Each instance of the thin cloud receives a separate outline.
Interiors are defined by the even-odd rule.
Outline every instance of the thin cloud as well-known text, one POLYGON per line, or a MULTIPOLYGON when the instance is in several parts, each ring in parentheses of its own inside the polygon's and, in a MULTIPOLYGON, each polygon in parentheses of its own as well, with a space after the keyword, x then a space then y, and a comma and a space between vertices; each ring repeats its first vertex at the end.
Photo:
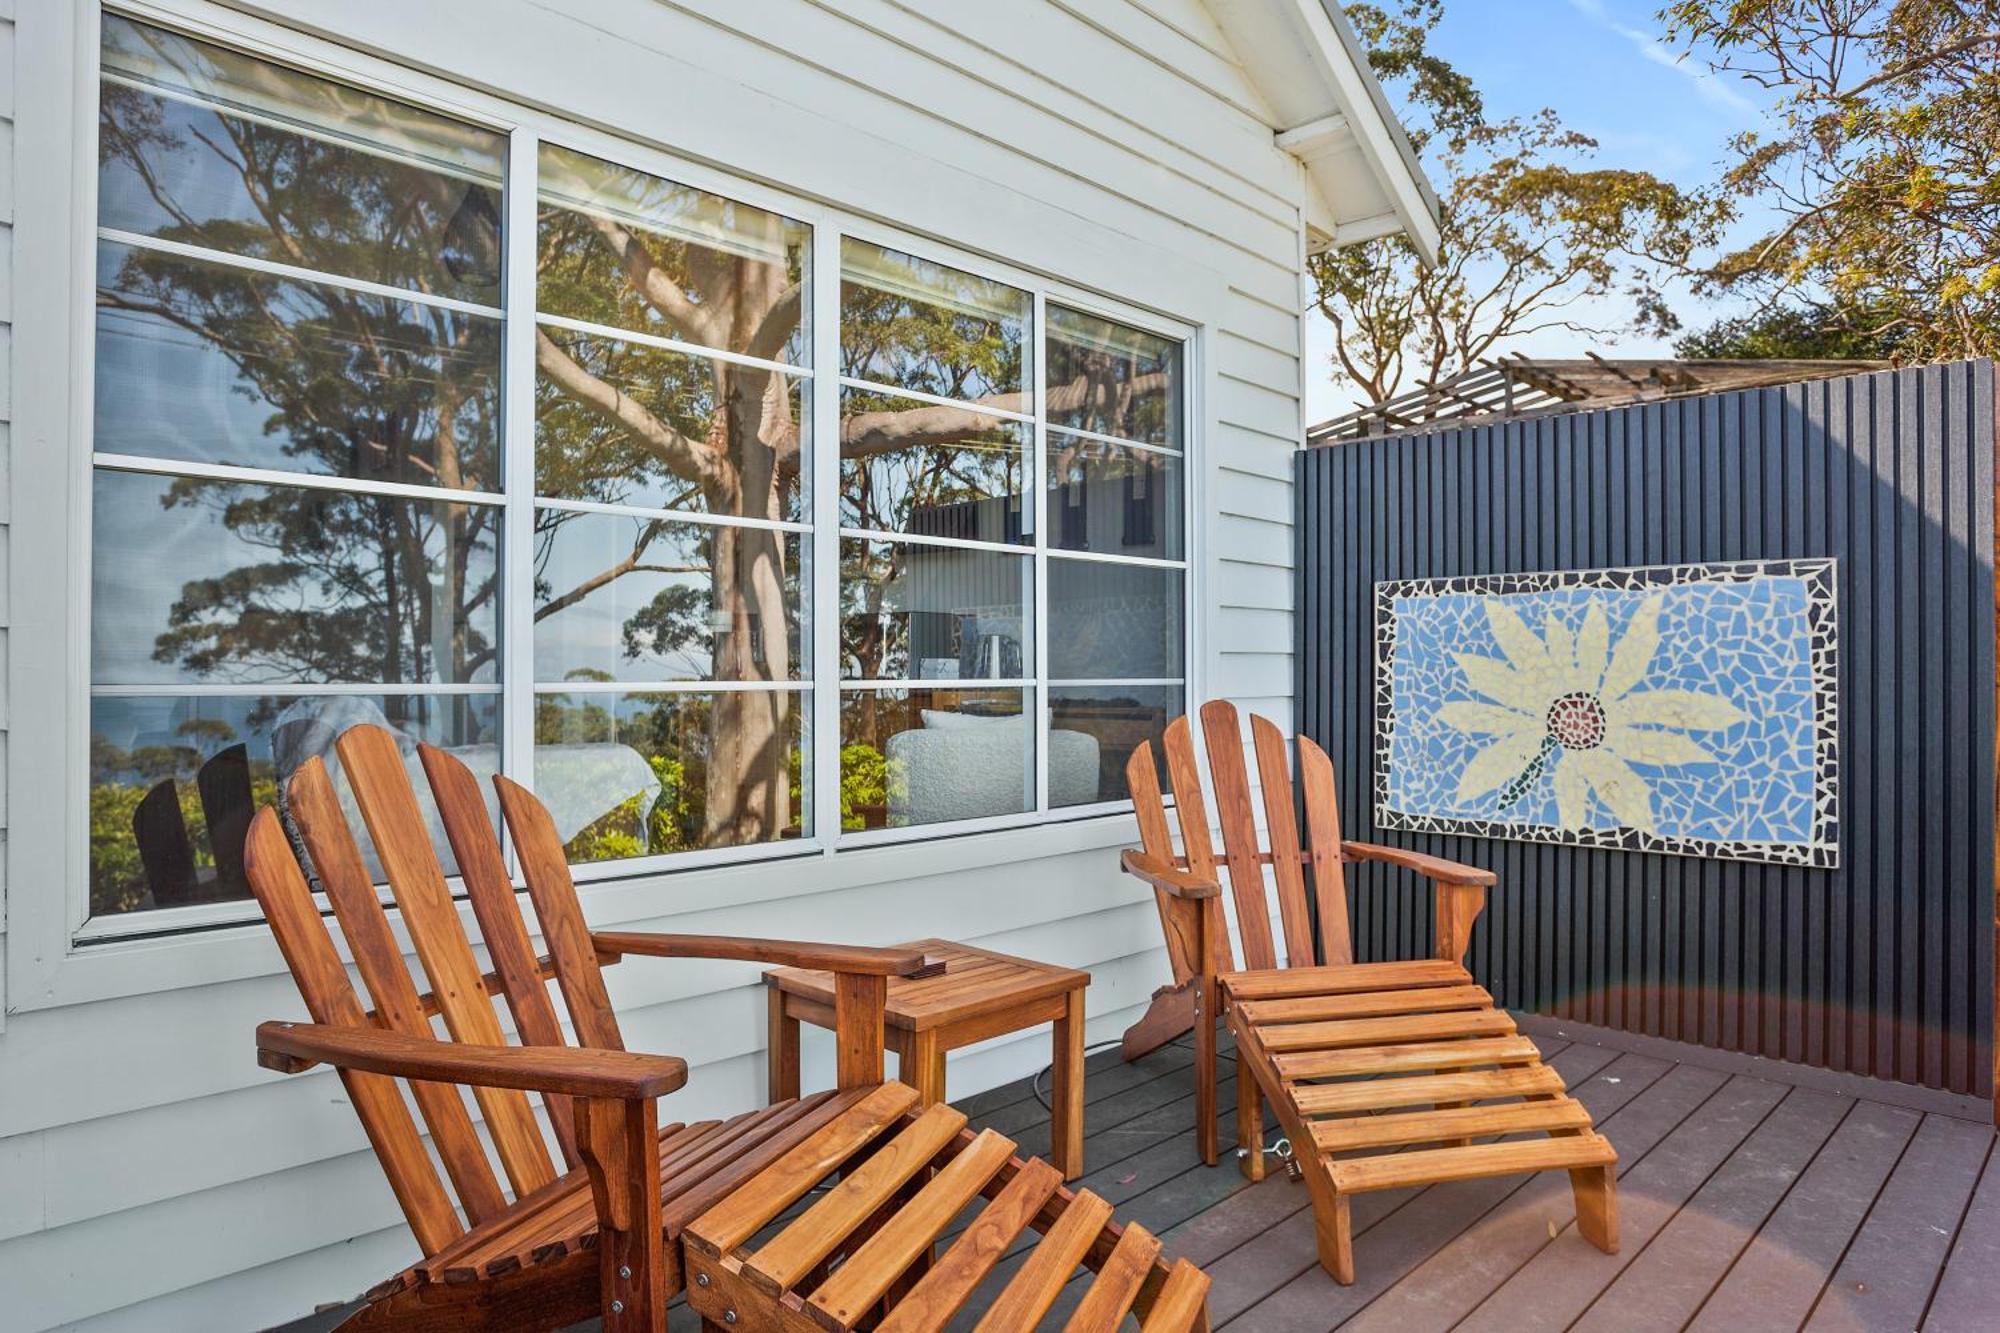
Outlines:
POLYGON ((1568 0, 1573 9, 1632 44, 1644 59, 1680 74, 1694 83, 1698 95, 1713 105, 1741 116, 1752 117, 1761 115, 1761 107, 1709 71, 1694 67, 1686 63, 1651 34, 1623 23, 1606 10, 1601 0, 1568 0))

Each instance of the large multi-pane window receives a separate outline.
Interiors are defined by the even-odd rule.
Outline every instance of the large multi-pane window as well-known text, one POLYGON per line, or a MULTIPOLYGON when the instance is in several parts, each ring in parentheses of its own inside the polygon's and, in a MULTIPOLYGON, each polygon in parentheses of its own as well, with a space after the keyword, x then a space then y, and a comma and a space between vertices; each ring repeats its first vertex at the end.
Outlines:
POLYGON ((890 829, 965 831, 1123 799, 1125 758, 1184 706, 1183 347, 1178 340, 1064 305, 1040 291, 696 187, 523 128, 503 132, 109 13, 103 19, 90 525, 89 915, 105 920, 247 899, 239 846, 251 811, 355 722, 387 726, 410 754, 424 741, 533 785, 586 874, 831 848, 890 829))

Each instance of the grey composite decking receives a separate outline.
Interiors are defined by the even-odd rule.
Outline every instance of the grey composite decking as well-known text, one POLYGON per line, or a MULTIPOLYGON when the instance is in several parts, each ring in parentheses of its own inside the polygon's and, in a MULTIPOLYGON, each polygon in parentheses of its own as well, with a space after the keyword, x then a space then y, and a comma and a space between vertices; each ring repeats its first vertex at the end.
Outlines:
MULTIPOLYGON (((1861 1330, 1987 1333, 2000 1329, 2000 1169, 1990 1125, 1902 1105, 1886 1086, 1877 1100, 1864 1079, 1832 1091, 1819 1070, 1789 1082, 1784 1066, 1763 1066, 1754 1074, 1715 1067, 1717 1053, 1594 1033, 1588 1043, 1535 1033, 1535 1038, 1619 1150, 1622 1253, 1606 1257, 1575 1235, 1567 1176, 1550 1173, 1363 1195, 1353 1205, 1358 1282, 1343 1289, 1317 1268, 1307 1190, 1276 1171, 1253 1187, 1229 1160, 1207 1169, 1194 1153, 1192 1054, 1183 1042, 1126 1065, 1114 1051, 1091 1057, 1086 1084, 1086 1186, 1211 1273, 1214 1326, 1240 1333, 1316 1333, 1337 1328, 1412 1333, 1428 1330, 1861 1330)), ((960 1101, 973 1124, 1001 1129, 1030 1154, 1048 1149, 1048 1113, 1023 1080, 960 1101)), ((1233 1142, 1234 1072, 1225 1064, 1219 1095, 1224 1145, 1233 1142)), ((669 1319, 673 1333, 698 1333, 699 1321, 681 1304, 669 1319)), ((981 1294, 1001 1286, 1014 1267, 1004 1259, 981 1294)), ((977 1294, 959 1326, 969 1328, 983 1299, 977 1294)))

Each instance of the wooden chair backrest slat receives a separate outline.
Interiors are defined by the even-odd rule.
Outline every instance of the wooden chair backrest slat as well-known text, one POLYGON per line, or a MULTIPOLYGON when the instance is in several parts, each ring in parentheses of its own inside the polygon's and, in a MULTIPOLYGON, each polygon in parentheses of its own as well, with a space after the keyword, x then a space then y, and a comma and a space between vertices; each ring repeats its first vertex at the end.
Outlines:
MULTIPOLYGON (((1143 740, 1127 759, 1126 776, 1140 828, 1142 848, 1147 854, 1170 866, 1174 863, 1175 853, 1151 743, 1143 740)), ((1172 911, 1165 891, 1154 889, 1155 897, 1175 984, 1183 984, 1197 972, 1193 941, 1185 932, 1181 915, 1172 911)), ((1222 920, 1219 911, 1212 914, 1210 921, 1222 920)))
MULTIPOLYGON (((246 839, 245 872, 315 1023, 362 1028, 370 1025, 330 939, 274 809, 265 808, 253 820, 246 839)), ((463 1231, 393 1078, 344 1070, 339 1074, 416 1238, 428 1255, 453 1242, 463 1231)))
POLYGON ((590 1048, 623 1050, 622 1040, 589 931, 581 913, 561 839, 546 808, 525 789, 505 777, 494 778, 499 800, 564 998, 580 1042, 590 1048))
MULTIPOLYGON (((1165 730, 1163 744, 1188 871, 1204 878, 1219 878, 1189 721, 1184 715, 1171 721, 1165 730)), ((1234 971, 1234 952, 1226 930, 1216 931, 1211 950, 1217 971, 1234 971)))
POLYGON ((1230 888, 1235 905, 1244 968, 1267 969, 1277 966, 1268 902, 1238 718, 1234 705, 1222 699, 1204 704, 1200 711, 1219 820, 1223 835, 1230 888))
MULTIPOLYGON (((335 744, 355 797, 450 1034, 458 1041, 488 1045, 504 1045, 504 1033, 483 982, 483 975, 464 933, 396 741, 386 729, 358 725, 344 732, 335 744)), ((511 1089, 475 1088, 486 1124, 517 1198, 550 1182, 556 1173, 525 1093, 511 1089)))
MULTIPOLYGON (((517 899, 477 778, 461 761, 434 746, 419 745, 418 752, 485 944, 523 1043, 558 1047, 566 1042, 517 899)), ((573 1112, 569 1097, 551 1094, 544 1100, 567 1167, 578 1166, 573 1112)))
POLYGON ((1298 741, 1298 765, 1302 798, 1306 813, 1314 887, 1322 931, 1321 956, 1328 965, 1344 965, 1353 962, 1349 917, 1341 852, 1341 834, 1333 767, 1328 755, 1310 738, 1301 736, 1298 741))
MULTIPOLYGON (((1301 861, 1286 852, 1301 845, 1296 816, 1293 786, 1287 763, 1285 738, 1274 723, 1262 716, 1252 715, 1251 726, 1269 842, 1288 962, 1293 965, 1308 965, 1320 957, 1313 936, 1301 861)), ((1232 707, 1230 730, 1235 733, 1234 712, 1232 707)))
MULTIPOLYGON (((294 773, 287 786, 286 802, 322 887, 327 894, 382 1025, 405 1035, 432 1037, 434 1032, 321 758, 312 757, 294 773)), ((476 1224, 503 1211, 507 1203, 457 1086, 421 1081, 410 1085, 439 1156, 468 1215, 476 1224)))
MULTIPOLYGON (((1211 701, 1200 712, 1225 848, 1225 863, 1246 969, 1278 966, 1263 867, 1272 866, 1289 967, 1353 962, 1332 766, 1324 752, 1308 738, 1299 738, 1295 773, 1288 771, 1285 736, 1269 718, 1251 716, 1251 747, 1256 757, 1270 852, 1259 848, 1238 713, 1228 701, 1211 701), (1305 805, 1307 838, 1300 838, 1298 803, 1305 805), (1317 907, 1318 935, 1313 930, 1313 907, 1317 907)), ((1167 725, 1164 746, 1187 869, 1191 873, 1220 882, 1188 719, 1182 716, 1167 725)), ((1125 770, 1146 852, 1172 863, 1172 833, 1149 744, 1140 745, 1125 770)), ((1217 899, 1210 920, 1217 971, 1234 970, 1233 955, 1217 899)), ((1167 930, 1168 947, 1177 985, 1192 973, 1171 928, 1167 930)), ((1158 895, 1164 924, 1171 924, 1163 895, 1158 895)))

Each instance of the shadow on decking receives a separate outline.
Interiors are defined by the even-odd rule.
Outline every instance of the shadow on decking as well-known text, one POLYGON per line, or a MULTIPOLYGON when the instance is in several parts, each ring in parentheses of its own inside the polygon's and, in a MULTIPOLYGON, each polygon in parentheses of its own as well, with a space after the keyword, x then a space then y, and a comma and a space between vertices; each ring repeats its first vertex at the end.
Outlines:
MULTIPOLYGON (((1205 1169, 1194 1152, 1191 1051, 1182 1043, 1126 1065, 1112 1051, 1091 1059, 1086 1087, 1087 1186, 1211 1273, 1214 1325, 1247 1333, 1376 1329, 1402 1333, 1442 1330, 1867 1329, 1992 1330, 2000 1323, 2000 1164, 1991 1164, 1992 1127, 1904 1087, 1722 1054, 1529 1019, 1534 1037, 1620 1151, 1621 1254, 1606 1257, 1575 1235, 1567 1176, 1555 1172, 1358 1196, 1354 1205, 1358 1282, 1343 1289, 1317 1268, 1308 1193, 1278 1172, 1252 1187, 1232 1162, 1205 1169)), ((1028 1154, 1048 1151, 1048 1114, 1024 1080, 960 1101, 974 1124, 1004 1131, 1028 1154)), ((1222 1142, 1233 1143, 1234 1071, 1224 1066, 1222 1142)), ((678 1305, 669 1328, 696 1333, 699 1321, 678 1305)), ((332 1315, 287 1326, 288 1332, 331 1327, 332 1315)), ((1004 1259, 984 1290, 997 1290, 1013 1269, 1004 1259)))

